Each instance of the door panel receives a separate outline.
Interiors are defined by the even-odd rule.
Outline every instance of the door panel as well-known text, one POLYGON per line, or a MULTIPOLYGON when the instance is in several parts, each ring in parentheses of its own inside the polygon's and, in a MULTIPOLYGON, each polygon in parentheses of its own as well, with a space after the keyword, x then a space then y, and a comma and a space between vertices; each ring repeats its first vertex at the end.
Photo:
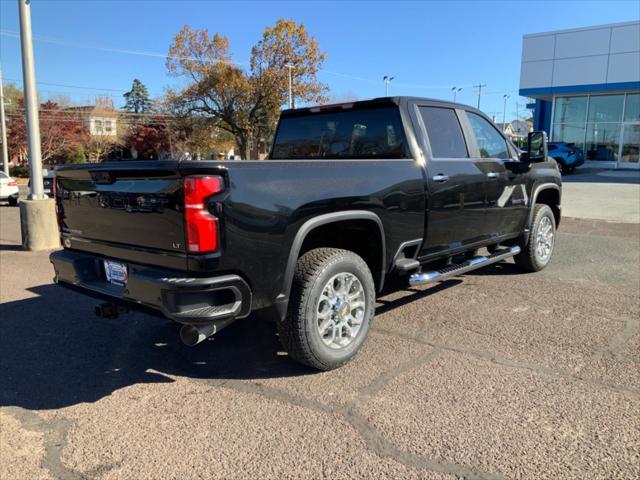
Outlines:
POLYGON ((426 132, 425 145, 429 152, 429 159, 426 166, 428 191, 425 230, 425 241, 421 256, 435 256, 446 251, 462 247, 486 238, 486 231, 484 227, 485 206, 485 180, 481 162, 477 162, 469 158, 469 150, 457 110, 438 105, 420 105, 417 109, 421 131, 426 132))
POLYGON ((467 111, 466 116, 475 144, 474 152, 484 174, 486 195, 486 213, 484 227, 489 237, 498 237, 515 233, 522 231, 527 213, 528 200, 525 185, 525 175, 521 173, 516 173, 507 167, 511 164, 518 161, 515 157, 516 153, 509 145, 502 133, 486 118, 477 113, 467 111))
POLYGON ((528 213, 529 200, 525 183, 525 174, 513 172, 507 168, 511 161, 507 161, 496 159, 492 159, 485 162, 488 169, 486 184, 487 198, 487 215, 486 220, 490 236, 495 237, 522 232, 528 213))
POLYGON ((485 177, 481 167, 478 163, 468 159, 432 159, 427 167, 428 177, 428 193, 426 228, 425 236, 426 240, 421 256, 426 256, 467 245, 486 238, 486 232, 484 228, 485 204, 485 177), (433 180, 440 176, 441 180, 433 180))

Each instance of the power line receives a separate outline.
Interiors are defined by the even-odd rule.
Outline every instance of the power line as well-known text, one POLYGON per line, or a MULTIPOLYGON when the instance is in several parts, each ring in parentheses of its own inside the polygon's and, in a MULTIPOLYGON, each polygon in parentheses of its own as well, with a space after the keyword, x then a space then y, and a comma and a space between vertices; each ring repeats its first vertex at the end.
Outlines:
MULTIPOLYGON (((47 37, 36 35, 33 38, 39 42, 55 44, 65 46, 90 49, 108 52, 150 57, 168 59, 201 60, 200 58, 194 57, 189 57, 177 56, 159 53, 119 48, 107 47, 95 44, 85 44, 76 42, 72 42, 52 37, 47 37)), ((18 37, 18 33, 10 30, 0 29, 0 35, 8 37, 18 37)), ((225 60, 226 63, 242 65, 248 65, 250 62, 225 60)), ((216 63, 221 60, 209 59, 211 62, 216 63)))
MULTIPOLYGON (((89 90, 102 91, 106 91, 118 93, 126 93, 128 90, 122 90, 107 88, 94 87, 90 87, 75 85, 58 83, 38 81, 37 80, 37 84, 55 86, 69 88, 89 90)), ((7 78, 5 79, 14 82, 22 83, 22 80, 13 78, 7 78)))
MULTIPOLYGON (((49 43, 65 46, 83 48, 109 52, 168 59, 184 59, 201 61, 201 58, 191 57, 173 56, 171 55, 145 51, 108 47, 95 44, 84 44, 51 37, 38 36, 34 36, 34 39, 40 42, 49 43)), ((325 69, 317 69, 322 73, 376 84, 380 81, 372 79, 325 69)), ((406 88, 424 89, 431 90, 449 89, 451 84, 443 85, 429 85, 423 84, 401 83, 396 82, 395 85, 406 88)), ((18 33, 4 29, 0 29, 0 36, 17 37, 18 33)), ((240 65, 249 65, 248 61, 240 61, 224 60, 228 63, 240 65)), ((465 87, 471 87, 471 84, 459 85, 465 87)), ((212 62, 218 62, 218 60, 208 59, 212 62)))

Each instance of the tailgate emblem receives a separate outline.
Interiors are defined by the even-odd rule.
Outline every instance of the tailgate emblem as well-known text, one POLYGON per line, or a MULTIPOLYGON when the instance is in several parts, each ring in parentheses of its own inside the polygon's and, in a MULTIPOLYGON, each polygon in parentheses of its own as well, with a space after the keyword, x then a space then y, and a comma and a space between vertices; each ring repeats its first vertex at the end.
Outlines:
POLYGON ((174 249, 181 249, 181 246, 182 244, 178 242, 173 242, 172 245, 174 249))

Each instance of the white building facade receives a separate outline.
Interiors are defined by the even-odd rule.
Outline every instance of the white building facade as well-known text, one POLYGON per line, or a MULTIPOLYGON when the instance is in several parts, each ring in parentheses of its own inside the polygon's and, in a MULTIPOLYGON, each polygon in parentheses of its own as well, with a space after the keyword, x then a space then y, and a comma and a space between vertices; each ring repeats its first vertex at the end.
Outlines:
POLYGON ((588 165, 610 168, 640 168, 640 21, 525 35, 523 41, 519 95, 535 99, 534 112, 534 129, 547 131, 551 141, 570 143, 583 150, 588 165))

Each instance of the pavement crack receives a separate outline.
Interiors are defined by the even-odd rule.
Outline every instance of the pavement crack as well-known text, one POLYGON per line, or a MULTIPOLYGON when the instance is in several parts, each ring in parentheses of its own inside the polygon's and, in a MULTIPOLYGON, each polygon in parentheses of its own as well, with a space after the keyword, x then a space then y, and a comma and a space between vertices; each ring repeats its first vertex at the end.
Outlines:
MULTIPOLYGON (((259 395, 264 398, 312 410, 317 412, 340 416, 359 434, 368 448, 381 458, 388 458, 410 468, 423 469, 443 473, 456 475, 467 480, 503 480, 502 476, 483 472, 475 468, 439 460, 432 459, 419 455, 403 451, 386 439, 371 425, 367 419, 355 410, 355 405, 345 406, 324 404, 314 400, 303 398, 275 388, 266 386, 258 382, 250 382, 239 380, 230 380, 215 382, 203 380, 207 383, 213 383, 219 386, 232 389, 239 392, 259 395)), ((411 362, 404 363, 404 371, 408 370, 435 357, 441 350, 435 349, 425 355, 411 362)), ((392 372, 403 369, 399 367, 381 376, 390 380, 393 378, 392 372)), ((373 384, 369 387, 374 388, 373 384)), ((373 383, 378 385, 377 381, 373 383)))
POLYGON ((353 406, 347 408, 343 413, 344 417, 353 428, 356 429, 369 448, 379 456, 389 458, 408 467, 419 469, 425 469, 436 472, 455 475, 468 480, 495 480, 502 479, 502 476, 481 471, 477 469, 461 465, 440 460, 431 459, 423 456, 400 450, 400 449, 381 435, 370 423, 366 418, 356 411, 353 406))
POLYGON ((8 407, 3 407, 3 411, 18 420, 24 429, 42 433, 45 453, 41 463, 41 467, 49 471, 53 477, 59 480, 85 480, 88 478, 74 470, 67 467, 63 464, 61 459, 63 451, 67 443, 67 435, 73 423, 69 420, 62 417, 49 420, 44 420, 34 412, 20 407, 12 406, 8 407))
POLYGON ((389 383, 399 376, 419 366, 423 366, 428 363, 439 354, 442 350, 438 348, 433 348, 424 354, 406 362, 402 363, 394 368, 390 369, 378 376, 375 380, 365 387, 361 389, 356 398, 350 404, 356 404, 361 401, 365 401, 376 395, 380 391, 389 383))
MULTIPOLYGON (((435 348, 456 353, 469 355, 489 362, 497 365, 521 369, 528 370, 541 375, 549 376, 575 382, 580 382, 628 395, 636 399, 640 399, 640 391, 635 389, 587 378, 577 375, 530 363, 511 360, 491 354, 475 350, 441 344, 404 334, 398 334, 395 332, 383 329, 375 328, 376 332, 420 343, 435 348)), ((623 348, 624 342, 623 341, 619 348, 623 348)))

